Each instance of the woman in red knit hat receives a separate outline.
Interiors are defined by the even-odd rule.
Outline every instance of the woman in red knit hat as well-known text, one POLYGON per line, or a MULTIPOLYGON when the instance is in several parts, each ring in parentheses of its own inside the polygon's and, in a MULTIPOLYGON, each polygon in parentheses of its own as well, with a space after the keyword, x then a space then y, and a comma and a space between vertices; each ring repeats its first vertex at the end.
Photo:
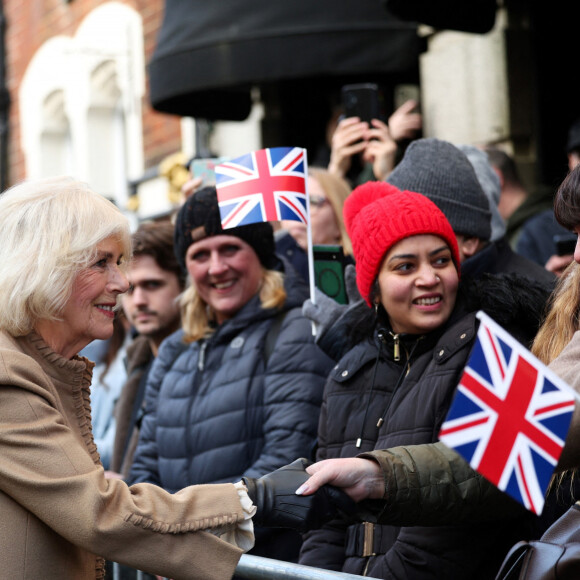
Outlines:
MULTIPOLYGON (((369 307, 367 312, 349 331, 354 344, 333 369, 326 384, 319 426, 317 460, 360 456, 373 458, 373 451, 435 442, 477 333, 476 311, 483 310, 528 347, 537 330, 545 293, 529 285, 529 281, 510 275, 490 276, 481 280, 460 280, 460 261, 456 238, 447 219, 434 203, 421 194, 405 191, 383 182, 368 182, 356 188, 344 204, 344 218, 355 256, 358 289, 369 307)), ((422 580, 436 578, 493 578, 510 546, 518 539, 525 536, 534 516, 499 492, 489 500, 494 502, 487 521, 440 526, 437 521, 424 522, 430 527, 419 527, 413 519, 413 509, 401 514, 394 505, 394 525, 376 524, 376 512, 362 523, 340 518, 306 534, 299 563, 377 578, 422 580)), ((381 512, 377 521, 390 521, 387 514, 381 512)), ((441 502, 452 501, 442 493, 441 502)))

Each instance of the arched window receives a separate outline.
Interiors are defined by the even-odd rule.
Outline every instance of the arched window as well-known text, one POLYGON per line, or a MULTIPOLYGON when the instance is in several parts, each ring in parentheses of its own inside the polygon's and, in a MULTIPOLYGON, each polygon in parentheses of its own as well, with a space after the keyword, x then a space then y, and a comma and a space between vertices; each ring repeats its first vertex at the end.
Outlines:
POLYGON ((42 130, 40 134, 40 170, 43 175, 63 175, 72 173, 73 159, 69 121, 64 108, 64 94, 62 90, 56 90, 48 95, 44 101, 42 111, 42 130))
POLYGON ((89 181, 94 188, 110 199, 114 199, 120 205, 124 206, 127 200, 126 196, 121 197, 121 192, 125 192, 127 180, 126 135, 125 119, 115 61, 106 61, 98 66, 91 74, 90 83, 90 103, 87 111, 88 159, 89 181))
POLYGON ((118 2, 108 2, 96 8, 82 21, 74 37, 57 36, 50 39, 38 50, 24 75, 19 94, 22 142, 26 163, 26 177, 33 178, 66 173, 84 181, 124 209, 128 198, 128 183, 144 173, 141 103, 145 89, 145 74, 142 21, 140 15, 132 8, 118 2))

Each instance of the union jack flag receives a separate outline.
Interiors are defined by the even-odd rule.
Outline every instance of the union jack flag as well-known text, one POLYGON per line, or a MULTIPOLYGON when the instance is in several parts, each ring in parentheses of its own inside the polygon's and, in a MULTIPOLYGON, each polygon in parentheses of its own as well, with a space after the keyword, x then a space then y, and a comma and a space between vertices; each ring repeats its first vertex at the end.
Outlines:
POLYGON ((225 229, 258 222, 285 220, 293 220, 308 223, 306 191, 306 152, 303 148, 289 147, 279 147, 256 151, 215 166, 216 180, 216 187, 222 226, 225 229))
POLYGON ((543 508, 545 493, 563 447, 573 413, 576 395, 570 387, 535 357, 494 321, 482 312, 477 313, 481 322, 475 344, 458 386, 451 407, 439 433, 440 440, 463 456, 471 466, 500 489, 510 495, 536 514, 540 514, 543 508))

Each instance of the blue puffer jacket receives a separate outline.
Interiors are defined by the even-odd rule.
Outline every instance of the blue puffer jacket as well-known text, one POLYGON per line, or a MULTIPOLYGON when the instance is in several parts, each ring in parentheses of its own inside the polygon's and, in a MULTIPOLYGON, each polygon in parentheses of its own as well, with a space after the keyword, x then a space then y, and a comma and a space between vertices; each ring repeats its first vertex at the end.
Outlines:
POLYGON ((290 462, 299 457, 311 457, 315 441, 324 382, 334 362, 314 344, 311 322, 301 314, 301 305, 307 295, 307 289, 294 273, 285 277, 285 285, 288 296, 284 309, 287 313, 281 322, 274 349, 268 358, 263 352, 268 331, 279 316, 278 311, 261 309, 257 295, 233 318, 223 323, 209 339, 184 346, 180 330, 163 342, 150 374, 146 394, 146 410, 130 477, 131 482, 153 482, 173 493, 187 485, 238 481, 243 476, 258 477, 290 462))

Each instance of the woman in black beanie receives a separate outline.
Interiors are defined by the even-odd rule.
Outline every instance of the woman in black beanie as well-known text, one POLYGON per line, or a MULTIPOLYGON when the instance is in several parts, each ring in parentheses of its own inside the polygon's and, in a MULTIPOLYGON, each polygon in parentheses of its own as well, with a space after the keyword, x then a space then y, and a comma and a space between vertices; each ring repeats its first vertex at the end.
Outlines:
MULTIPOLYGON (((189 283, 181 298, 182 328, 163 342, 149 376, 146 395, 146 410, 130 478, 134 482, 153 482, 172 492, 186 485, 237 481, 242 477, 259 477, 301 457, 310 458, 314 444, 324 383, 333 361, 315 345, 310 321, 302 315, 301 306, 307 295, 307 288, 295 271, 276 256, 272 226, 268 223, 259 223, 222 230, 215 187, 206 187, 189 197, 177 215, 174 246, 177 259, 189 277, 189 283)), ((294 530, 258 530, 253 554, 296 561, 301 538, 294 530)))

